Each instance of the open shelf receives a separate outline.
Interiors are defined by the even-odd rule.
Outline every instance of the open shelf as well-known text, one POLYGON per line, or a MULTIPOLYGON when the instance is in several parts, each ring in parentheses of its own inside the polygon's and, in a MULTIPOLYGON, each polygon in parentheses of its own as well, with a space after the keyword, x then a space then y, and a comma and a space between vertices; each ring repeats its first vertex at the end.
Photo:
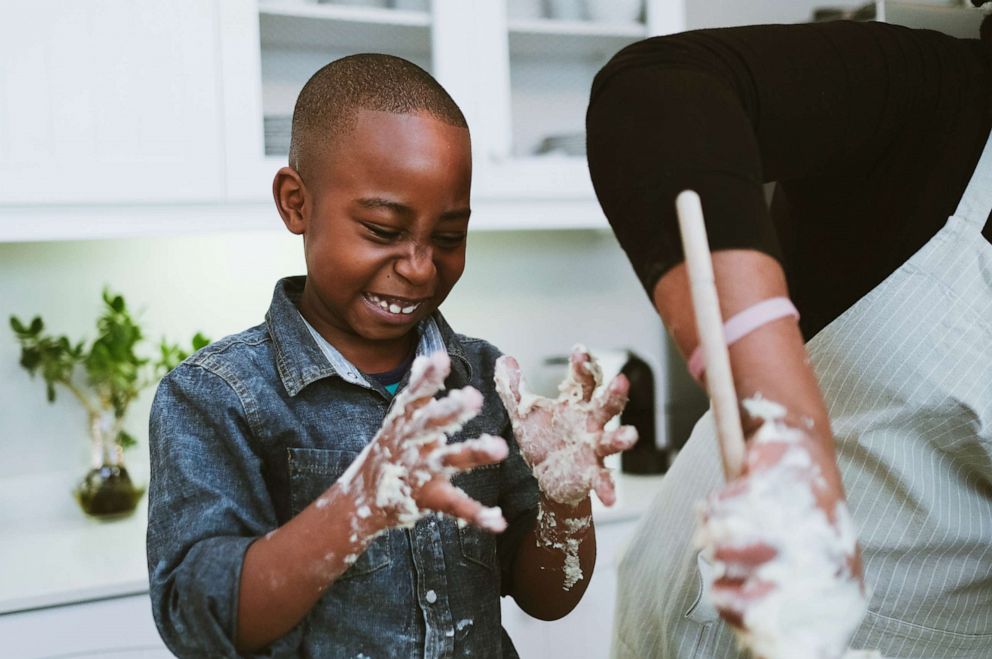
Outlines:
POLYGON ((618 24, 589 21, 567 21, 551 19, 511 20, 508 25, 510 51, 515 54, 530 55, 583 56, 597 58, 608 57, 630 43, 647 37, 647 28, 643 23, 635 22, 618 24))
POLYGON ((390 44, 393 49, 404 52, 429 53, 431 17, 427 12, 409 11, 384 8, 373 8, 328 4, 314 4, 278 1, 259 2, 259 10, 262 46, 325 49, 331 44, 337 50, 368 50, 378 44, 390 44))

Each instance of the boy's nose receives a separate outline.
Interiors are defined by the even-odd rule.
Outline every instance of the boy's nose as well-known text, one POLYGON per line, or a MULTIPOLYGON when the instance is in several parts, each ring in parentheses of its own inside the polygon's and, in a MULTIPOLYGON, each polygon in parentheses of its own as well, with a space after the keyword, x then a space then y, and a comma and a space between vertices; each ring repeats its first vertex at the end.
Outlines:
POLYGON ((433 249, 429 246, 417 244, 411 246, 395 263, 395 270, 399 275, 413 284, 418 285, 426 284, 434 277, 436 270, 433 258, 433 249))

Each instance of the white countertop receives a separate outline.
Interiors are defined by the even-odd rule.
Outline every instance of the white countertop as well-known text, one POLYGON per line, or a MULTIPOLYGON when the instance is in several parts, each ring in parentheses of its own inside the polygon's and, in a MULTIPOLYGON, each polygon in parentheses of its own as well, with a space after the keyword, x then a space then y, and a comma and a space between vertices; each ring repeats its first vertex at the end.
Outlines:
MULTIPOLYGON (((0 479, 0 560, 0 614, 30 609, 146 592, 148 588, 145 548, 145 534, 147 519, 147 500, 143 498, 132 517, 110 521, 99 521, 85 516, 70 493, 81 474, 52 473, 0 479)), ((607 509, 593 496, 593 513, 595 522, 602 525, 636 519, 645 511, 661 482, 661 476, 638 476, 617 474, 617 504, 607 509)))
POLYGON ((631 520, 639 518, 649 506, 661 484, 663 475, 634 475, 614 472, 617 500, 613 507, 605 507, 594 494, 592 498, 594 523, 599 524, 606 524, 631 520))
POLYGON ((52 473, 0 479, 0 529, 0 614, 14 611, 144 592, 148 589, 144 539, 147 516, 147 502, 144 498, 130 517, 109 521, 101 521, 85 516, 70 492, 83 474, 52 473))

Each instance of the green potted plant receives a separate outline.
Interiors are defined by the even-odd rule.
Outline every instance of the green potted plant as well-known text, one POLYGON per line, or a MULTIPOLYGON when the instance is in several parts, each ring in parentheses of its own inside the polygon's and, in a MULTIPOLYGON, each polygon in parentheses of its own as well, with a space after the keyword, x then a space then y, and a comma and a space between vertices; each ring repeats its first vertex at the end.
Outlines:
MULTIPOLYGON (((91 469, 73 492, 85 513, 99 517, 110 517, 132 513, 145 488, 135 486, 124 465, 124 451, 137 442, 123 427, 128 408, 142 390, 155 382, 189 355, 190 351, 161 339, 157 354, 154 358, 139 357, 138 349, 144 340, 143 330, 130 312, 123 297, 103 290, 103 310, 97 321, 97 337, 87 346, 85 341, 73 342, 67 337, 46 333, 43 320, 36 315, 28 324, 11 315, 10 323, 21 348, 20 363, 33 377, 40 374, 45 382, 48 402, 55 402, 58 388, 64 388, 78 400, 87 412, 91 449, 91 469)), ((192 338, 192 352, 210 343, 200 332, 192 338)))

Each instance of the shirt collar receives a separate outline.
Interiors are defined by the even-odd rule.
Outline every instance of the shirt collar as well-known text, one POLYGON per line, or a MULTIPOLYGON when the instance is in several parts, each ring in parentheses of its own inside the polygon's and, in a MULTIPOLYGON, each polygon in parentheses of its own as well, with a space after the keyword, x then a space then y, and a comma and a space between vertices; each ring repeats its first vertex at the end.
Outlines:
MULTIPOLYGON (((290 396, 295 396, 304 388, 313 382, 331 376, 340 377, 347 382, 368 388, 372 388, 365 376, 315 330, 299 313, 298 306, 306 279, 305 275, 285 278, 277 282, 270 307, 266 315, 266 324, 274 345, 278 371, 283 384, 290 396)), ((445 351, 452 357, 452 375, 457 375, 460 382, 469 381, 473 372, 458 338, 439 312, 418 323, 417 330, 420 336, 416 352, 418 356, 445 351)))

